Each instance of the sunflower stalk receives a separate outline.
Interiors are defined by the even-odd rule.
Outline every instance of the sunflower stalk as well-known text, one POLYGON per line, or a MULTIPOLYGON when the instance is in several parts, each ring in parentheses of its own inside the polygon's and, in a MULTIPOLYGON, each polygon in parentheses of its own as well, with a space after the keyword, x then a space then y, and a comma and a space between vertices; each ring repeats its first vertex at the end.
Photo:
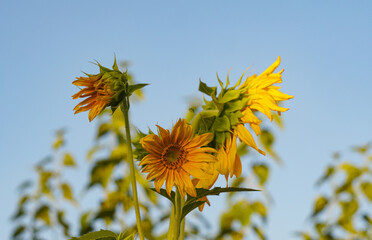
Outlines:
POLYGON ((170 217, 169 228, 168 233, 167 240, 173 240, 174 238, 175 221, 175 207, 176 206, 172 205, 172 209, 170 217))
POLYGON ((131 182, 132 186, 133 192, 134 205, 137 223, 137 229, 139 234, 140 240, 144 240, 144 237, 142 228, 140 212, 139 207, 136 181, 134 163, 132 149, 132 144, 131 138, 128 111, 129 113, 129 101, 128 97, 125 97, 123 102, 121 104, 121 108, 124 116, 127 145, 127 154, 130 165, 131 182))
POLYGON ((174 210, 175 215, 174 238, 174 240, 183 240, 183 235, 181 239, 180 234, 180 230, 182 221, 181 217, 182 205, 182 197, 177 187, 175 199, 175 212, 174 210))
MULTIPOLYGON (((185 231, 185 216, 182 220, 181 224, 180 235, 180 239, 184 240, 182 239, 184 239, 185 231)), ((181 197, 181 209, 183 209, 185 201, 185 200, 186 199, 181 197)))

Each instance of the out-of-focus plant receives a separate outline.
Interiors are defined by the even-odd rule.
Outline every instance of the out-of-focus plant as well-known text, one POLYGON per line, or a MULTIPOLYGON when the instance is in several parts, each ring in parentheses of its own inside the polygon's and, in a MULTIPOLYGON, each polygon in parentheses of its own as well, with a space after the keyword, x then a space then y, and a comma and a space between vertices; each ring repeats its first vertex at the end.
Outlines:
POLYGON ((311 222, 311 230, 306 232, 299 232, 298 235, 305 240, 320 239, 324 240, 349 239, 372 239, 372 154, 370 153, 371 145, 367 144, 362 146, 354 147, 352 151, 360 155, 357 161, 341 161, 341 156, 338 152, 334 154, 334 160, 325 170, 323 176, 316 182, 316 186, 325 191, 317 197, 314 202, 310 218, 311 222))
POLYGON ((23 183, 19 186, 20 195, 20 199, 17 207, 16 212, 12 218, 16 225, 15 229, 12 235, 12 239, 34 239, 32 240, 42 239, 42 236, 48 231, 53 234, 59 236, 62 232, 67 238, 70 234, 70 223, 67 222, 65 216, 67 204, 73 205, 74 207, 78 207, 78 202, 73 192, 72 184, 64 177, 64 173, 70 169, 76 167, 75 159, 71 153, 62 150, 62 147, 65 143, 64 130, 59 130, 56 134, 56 138, 53 144, 53 154, 47 157, 35 165, 34 168, 38 178, 36 184, 30 180, 23 183))

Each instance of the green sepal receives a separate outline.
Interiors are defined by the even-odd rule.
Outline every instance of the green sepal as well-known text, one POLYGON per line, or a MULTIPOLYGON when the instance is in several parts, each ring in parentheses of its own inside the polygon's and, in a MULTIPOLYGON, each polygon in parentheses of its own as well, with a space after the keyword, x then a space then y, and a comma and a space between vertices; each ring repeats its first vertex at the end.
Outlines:
POLYGON ((212 129, 213 131, 222 132, 229 131, 231 127, 230 121, 228 117, 225 115, 221 117, 217 117, 213 124, 212 129))
POLYGON ((223 83, 220 79, 218 75, 218 73, 216 73, 217 79, 221 87, 221 94, 223 92, 224 88, 223 83))
POLYGON ((224 108, 226 112, 234 112, 242 109, 246 106, 248 99, 244 98, 245 99, 232 101, 225 103, 224 108))
POLYGON ((201 118, 201 119, 198 123, 198 124, 194 130, 196 133, 200 135, 205 133, 210 132, 211 128, 212 128, 213 124, 215 121, 216 117, 212 116, 210 117, 201 118))
POLYGON ((228 87, 230 83, 229 78, 229 73, 231 69, 229 69, 227 74, 227 78, 225 88, 227 88, 228 87))
POLYGON ((233 88, 235 88, 241 84, 241 81, 243 77, 248 69, 246 69, 241 76, 238 81, 234 86, 233 88))
POLYGON ((219 195, 220 193, 235 192, 236 192, 259 191, 261 191, 260 190, 248 188, 244 188, 228 187, 226 188, 216 187, 210 190, 209 190, 201 188, 196 188, 196 190, 197 196, 195 197, 188 196, 183 208, 182 209, 181 219, 182 219, 190 212, 204 203, 204 201, 200 200, 201 198, 212 195, 219 195))
POLYGON ((217 108, 216 104, 212 101, 209 101, 207 100, 203 97, 205 103, 206 104, 202 105, 203 110, 212 110, 217 109, 217 108))
POLYGON ((228 90, 228 91, 224 93, 223 97, 219 100, 220 103, 224 103, 234 100, 238 99, 241 95, 242 90, 238 89, 239 90, 235 90, 231 89, 233 90, 228 90))
POLYGON ((120 71, 117 64, 116 57, 115 55, 114 59, 114 63, 112 67, 114 69, 112 70, 119 71, 120 71))
POLYGON ((162 196, 166 198, 172 202, 174 205, 175 203, 175 192, 173 191, 171 192, 171 196, 169 196, 165 189, 160 189, 160 192, 159 192, 154 188, 149 188, 152 190, 162 196))
POLYGON ((84 236, 78 237, 73 237, 68 240, 116 240, 118 239, 118 235, 115 233, 108 230, 99 230, 101 231, 92 232, 82 235, 84 236))
POLYGON ((128 96, 130 96, 133 92, 142 88, 150 84, 135 84, 133 85, 129 85, 128 88, 128 96))
POLYGON ((203 93, 207 94, 209 96, 215 96, 216 94, 216 89, 218 88, 214 87, 208 87, 205 83, 200 80, 198 81, 200 81, 199 85, 199 89, 198 90, 203 93))
POLYGON ((221 146, 225 143, 226 138, 229 138, 230 136, 230 132, 215 132, 215 137, 214 139, 216 148, 220 147, 221 146))
POLYGON ((228 118, 230 121, 231 126, 235 126, 240 123, 240 118, 244 116, 243 115, 241 111, 237 111, 235 112, 229 113, 231 112, 225 113, 225 114, 228 118))
POLYGON ((101 74, 104 73, 112 71, 111 69, 104 67, 97 61, 96 62, 96 63, 99 67, 100 68, 100 72, 101 74))

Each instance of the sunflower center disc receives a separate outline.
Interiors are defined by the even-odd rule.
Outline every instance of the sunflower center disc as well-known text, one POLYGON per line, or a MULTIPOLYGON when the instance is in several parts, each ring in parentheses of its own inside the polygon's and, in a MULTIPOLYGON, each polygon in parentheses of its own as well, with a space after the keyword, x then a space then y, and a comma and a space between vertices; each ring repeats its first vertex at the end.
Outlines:
POLYGON ((186 151, 181 147, 177 145, 171 145, 165 150, 162 157, 164 162, 163 163, 168 167, 166 168, 174 169, 178 168, 182 163, 183 162, 186 155, 186 151))

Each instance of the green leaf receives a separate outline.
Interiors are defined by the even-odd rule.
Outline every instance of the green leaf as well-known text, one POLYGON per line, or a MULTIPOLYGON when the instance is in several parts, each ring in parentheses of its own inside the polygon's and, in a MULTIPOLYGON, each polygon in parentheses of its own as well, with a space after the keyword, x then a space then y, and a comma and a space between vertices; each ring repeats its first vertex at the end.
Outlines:
POLYGON ((256 233, 259 238, 259 239, 264 240, 266 239, 264 235, 264 234, 263 230, 259 227, 255 225, 253 227, 254 232, 256 233))
POLYGON ((255 164, 252 168, 255 174, 259 179, 260 184, 262 185, 267 181, 269 174, 269 168, 264 164, 255 164))
POLYGON ((130 85, 129 84, 128 89, 129 95, 128 93, 129 97, 133 92, 146 86, 150 84, 133 84, 135 85, 130 85))
POLYGON ((197 208, 206 202, 204 201, 196 201, 194 202, 193 202, 184 206, 182 209, 182 213, 181 218, 182 219, 189 213, 196 208, 197 208))
POLYGON ((69 239, 71 240, 116 240, 118 236, 117 234, 108 230, 99 230, 101 231, 91 232, 86 234, 80 237, 75 237, 69 239))
POLYGON ((303 240, 312 240, 312 239, 310 235, 310 234, 303 232, 295 232, 295 235, 301 237, 302 237, 303 240))
POLYGON ((175 194, 172 190, 171 195, 172 196, 169 196, 165 189, 160 189, 160 192, 156 191, 155 187, 150 189, 157 193, 171 201, 174 205, 175 203, 175 194))
POLYGON ((93 230, 91 216, 92 215, 90 211, 86 211, 88 212, 83 213, 80 218, 80 235, 87 233, 93 230))
POLYGON ((52 147, 53 145, 54 150, 57 150, 64 145, 65 141, 64 139, 64 135, 65 131, 63 129, 56 131, 56 137, 55 142, 54 140, 52 147))
POLYGON ((22 192, 29 188, 33 185, 32 181, 28 180, 27 180, 23 182, 17 187, 18 192, 19 191, 22 192))
POLYGON ((332 166, 328 166, 325 173, 316 183, 317 186, 318 184, 318 186, 322 184, 325 181, 331 177, 335 171, 334 167, 332 166))
POLYGON ((365 195, 369 200, 371 203, 372 201, 372 184, 369 182, 362 182, 360 186, 362 190, 365 195))
POLYGON ((68 153, 65 153, 63 163, 64 166, 76 166, 76 164, 72 155, 68 153))
POLYGON ((11 219, 14 221, 15 220, 16 220, 21 217, 25 215, 26 212, 25 212, 23 207, 19 207, 21 208, 18 208, 17 212, 13 215, 11 219))
POLYGON ((91 187, 96 184, 100 184, 104 189, 106 187, 108 183, 115 166, 121 162, 121 160, 119 159, 108 159, 106 160, 96 161, 95 165, 91 171, 91 176, 90 183, 87 188, 91 187))
POLYGON ((251 208, 252 206, 252 209, 256 212, 263 218, 265 218, 267 214, 267 212, 266 208, 263 204, 263 203, 257 201, 257 202, 252 203, 251 208))
POLYGON ((199 87, 199 89, 198 90, 203 93, 204 93, 209 96, 215 96, 217 87, 208 87, 205 83, 200 80, 199 87))
POLYGON ((372 147, 370 143, 368 143, 362 146, 353 147, 353 150, 358 153, 363 154, 367 153, 371 147, 372 147))
POLYGON ((35 219, 39 219, 45 222, 46 225, 51 225, 51 222, 49 212, 49 207, 46 205, 41 205, 43 206, 39 207, 34 216, 35 219))
POLYGON ((201 188, 196 188, 197 196, 195 197, 188 196, 187 200, 182 210, 182 213, 181 218, 183 218, 190 212, 194 209, 198 207, 205 202, 201 200, 201 198, 212 195, 219 195, 220 193, 233 192, 239 192, 256 191, 260 191, 256 189, 246 188, 242 188, 228 187, 226 188, 216 187, 210 190, 209 190, 201 188))
POLYGON ((322 234, 323 231, 326 226, 327 225, 323 222, 320 222, 316 223, 315 227, 318 233, 318 234, 322 234))
POLYGON ((62 211, 58 211, 57 216, 57 220, 59 224, 63 227, 64 233, 65 236, 69 236, 69 226, 66 222, 64 218, 64 212, 62 211))
POLYGON ((319 213, 324 210, 324 209, 327 205, 328 203, 328 199, 326 197, 322 196, 321 196, 317 198, 315 202, 313 211, 312 216, 313 217, 314 217, 319 213))
POLYGON ((75 202, 70 185, 66 183, 62 183, 61 186, 61 188, 64 198, 70 201, 75 202))
POLYGON ((231 125, 230 126, 230 121, 228 117, 224 115, 225 116, 219 117, 217 117, 213 124, 212 129, 215 131, 219 132, 223 132, 230 131, 231 125))
POLYGON ((340 201, 339 204, 340 204, 342 208, 342 213, 343 211, 341 218, 347 219, 351 219, 352 217, 357 211, 359 207, 358 201, 357 201, 354 199, 350 200, 352 201, 344 201, 346 202, 340 201))
POLYGON ((362 174, 362 171, 357 167, 349 163, 344 163, 341 165, 341 169, 343 169, 347 174, 347 178, 346 182, 353 182, 354 179, 358 177, 362 174))
POLYGON ((121 232, 117 238, 117 240, 134 240, 135 238, 135 236, 136 232, 132 230, 133 231, 126 231, 122 233, 121 232))
POLYGON ((102 124, 98 127, 97 137, 96 137, 97 139, 107 134, 107 132, 108 134, 111 128, 111 124, 107 123, 104 123, 102 124))
POLYGON ((13 239, 17 239, 15 238, 17 237, 21 234, 26 230, 26 227, 23 225, 20 226, 14 230, 12 235, 13 239))

